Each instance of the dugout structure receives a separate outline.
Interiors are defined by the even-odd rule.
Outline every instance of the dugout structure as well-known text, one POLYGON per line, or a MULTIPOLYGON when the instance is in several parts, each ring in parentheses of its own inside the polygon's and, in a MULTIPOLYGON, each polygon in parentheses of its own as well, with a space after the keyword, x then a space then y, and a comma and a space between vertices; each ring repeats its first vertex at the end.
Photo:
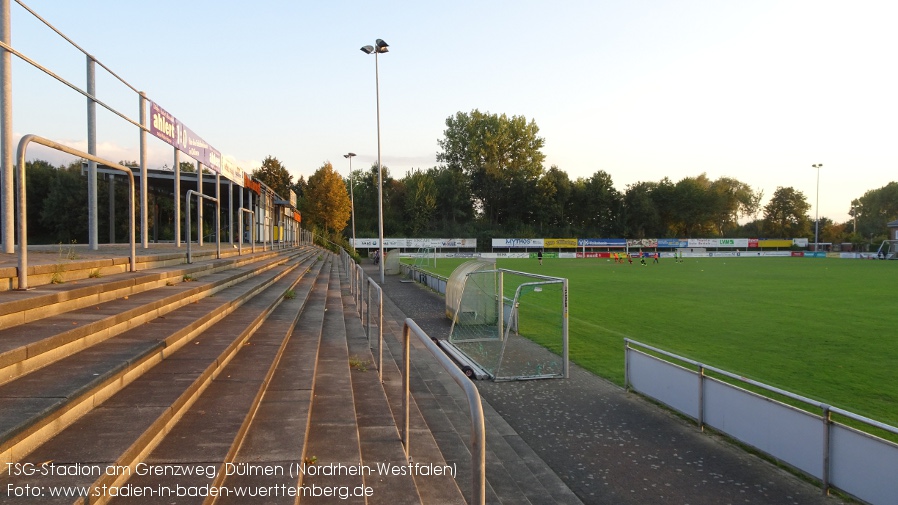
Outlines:
POLYGON ((386 258, 381 260, 384 261, 384 273, 388 275, 396 275, 400 273, 400 249, 394 249, 385 253, 386 258))
POLYGON ((462 265, 452 274, 447 285, 447 315, 453 322, 448 340, 439 343, 461 366, 467 375, 481 379, 491 378, 498 381, 569 377, 568 344, 568 279, 495 268, 494 264, 473 260, 462 265))

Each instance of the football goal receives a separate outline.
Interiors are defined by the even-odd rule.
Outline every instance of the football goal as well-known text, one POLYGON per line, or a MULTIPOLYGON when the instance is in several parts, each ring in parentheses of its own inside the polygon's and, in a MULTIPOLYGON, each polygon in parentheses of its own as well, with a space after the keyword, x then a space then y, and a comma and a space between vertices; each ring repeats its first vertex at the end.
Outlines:
POLYGON ((515 380, 566 377, 568 373, 568 287, 567 279, 501 269, 471 271, 465 274, 462 285, 455 293, 454 310, 446 312, 452 314, 453 322, 448 341, 443 346, 462 366, 467 375, 496 380, 515 380))
POLYGON ((884 259, 898 259, 898 240, 884 240, 877 252, 877 258, 884 259))
POLYGON ((415 253, 413 265, 416 267, 427 267, 436 268, 436 248, 421 248, 415 253))

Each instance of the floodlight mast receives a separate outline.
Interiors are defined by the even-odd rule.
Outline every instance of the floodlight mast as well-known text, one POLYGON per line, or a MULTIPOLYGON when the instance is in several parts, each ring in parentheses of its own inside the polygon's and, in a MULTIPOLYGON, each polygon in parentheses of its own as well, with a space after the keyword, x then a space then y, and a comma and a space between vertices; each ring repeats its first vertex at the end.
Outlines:
POLYGON ((377 163, 378 173, 378 225, 379 229, 378 252, 378 260, 381 285, 385 283, 384 266, 384 247, 383 204, 382 168, 381 159, 380 123, 379 100, 379 84, 378 53, 384 53, 388 52, 388 44, 381 39, 376 39, 375 46, 367 45, 360 48, 365 54, 375 54, 376 78, 377 128, 378 148, 378 159, 377 163))
POLYGON ((815 212, 815 245, 814 250, 816 253, 819 249, 819 179, 820 169, 823 165, 820 163, 816 164, 813 164, 812 167, 817 169, 817 180, 815 212))
POLYGON ((344 154, 343 157, 349 159, 350 192, 351 200, 351 207, 352 229, 352 245, 354 250, 356 247, 355 219, 354 204, 354 186, 352 177, 352 173, 351 162, 353 156, 354 158, 357 154, 350 152, 348 154, 344 154))

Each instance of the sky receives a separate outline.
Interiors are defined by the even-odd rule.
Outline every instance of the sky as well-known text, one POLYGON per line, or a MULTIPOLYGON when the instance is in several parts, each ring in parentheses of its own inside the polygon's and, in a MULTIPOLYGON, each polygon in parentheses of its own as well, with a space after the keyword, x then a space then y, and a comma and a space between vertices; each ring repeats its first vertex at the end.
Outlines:
MULTIPOLYGON (((258 167, 267 155, 279 159, 294 177, 308 177, 328 161, 345 177, 350 167, 343 154, 355 152, 352 169, 368 169, 377 159, 377 92, 374 57, 359 50, 379 38, 389 43, 389 52, 378 56, 382 164, 398 179, 410 170, 434 168, 447 117, 475 110, 534 120, 544 140, 545 168, 555 165, 574 179, 606 171, 619 191, 638 181, 680 180, 705 173, 711 179, 731 176, 763 192, 765 205, 778 187, 792 187, 804 194, 814 215, 847 222, 852 200, 898 179, 898 68, 896 64, 898 1, 694 0, 411 1, 159 0, 148 2, 113 0, 23 0, 25 4, 134 88, 141 91, 247 172, 258 167)), ((13 127, 15 138, 30 133, 86 150, 86 97, 13 56, 13 127)), ((83 89, 87 57, 13 1, 11 8, 12 47, 83 89)), ((98 106, 98 155, 115 161, 139 159, 139 129, 98 106)), ((139 96, 101 68, 97 70, 97 98, 131 119, 139 119, 139 96)), ((153 137, 148 138, 149 167, 172 166, 172 147, 153 137)), ((59 164, 72 161, 38 147, 29 148, 28 159, 44 159, 59 164)))

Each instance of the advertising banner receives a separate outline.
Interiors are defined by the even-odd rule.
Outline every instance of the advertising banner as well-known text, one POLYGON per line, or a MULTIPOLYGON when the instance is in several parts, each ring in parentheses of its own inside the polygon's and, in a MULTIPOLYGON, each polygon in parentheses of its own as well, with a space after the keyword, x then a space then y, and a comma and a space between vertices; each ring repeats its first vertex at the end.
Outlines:
POLYGON ((791 247, 794 241, 787 239, 769 239, 767 240, 758 240, 758 245, 763 248, 774 247, 791 247))
POLYGON ((547 248, 574 248, 574 249, 578 247, 578 240, 575 238, 545 238, 544 241, 544 247, 547 248))
POLYGON ((626 239, 611 239, 589 238, 584 239, 578 239, 576 244, 580 247, 597 247, 620 248, 625 248, 627 244, 626 239))
POLYGON ((492 241, 492 247, 497 248, 535 248, 544 246, 544 239, 526 238, 502 238, 498 239, 494 238, 492 241))
POLYGON ((633 248, 654 248, 658 247, 658 239, 645 238, 647 239, 633 239, 627 240, 628 247, 633 248))
POLYGON ((217 173, 221 173, 222 169, 221 153, 212 147, 173 116, 155 103, 150 100, 150 133, 158 138, 180 150, 217 173))
POLYGON ((675 239, 657 239, 657 246, 660 248, 684 248, 689 247, 687 240, 675 239))
POLYGON ((709 239, 691 238, 687 240, 688 244, 688 247, 695 248, 715 248, 719 247, 719 239, 709 239))
MULTIPOLYGON (((456 238, 452 239, 436 238, 384 238, 384 248, 422 249, 427 248, 439 249, 442 248, 467 248, 476 249, 477 244, 477 240, 473 238, 456 238)), ((354 240, 350 238, 350 243, 356 248, 372 248, 379 247, 379 242, 378 238, 358 238, 354 240)))
POLYGON ((242 187, 244 184, 244 171, 236 165, 229 157, 222 158, 222 166, 221 175, 227 179, 242 187))

